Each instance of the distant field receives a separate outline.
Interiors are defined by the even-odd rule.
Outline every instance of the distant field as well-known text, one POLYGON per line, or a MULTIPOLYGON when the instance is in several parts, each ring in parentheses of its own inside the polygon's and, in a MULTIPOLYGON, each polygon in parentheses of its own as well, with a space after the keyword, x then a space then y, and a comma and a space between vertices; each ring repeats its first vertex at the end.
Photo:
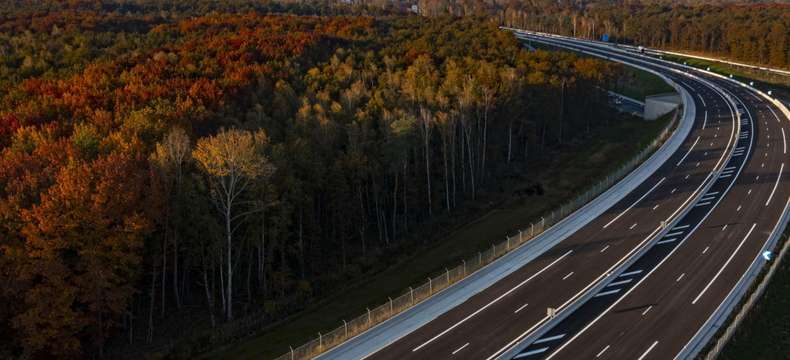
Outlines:
MULTIPOLYGON (((442 240, 436 241, 435 246, 418 248, 397 264, 318 306, 306 311, 289 321, 245 342, 224 351, 211 354, 207 358, 272 358, 287 352, 289 345, 297 346, 315 337, 318 332, 330 330, 342 324, 342 320, 358 316, 369 306, 379 305, 389 296, 398 295, 410 286, 422 281, 430 274, 436 274, 447 266, 455 266, 464 258, 490 246, 492 242, 504 237, 572 198, 628 160, 650 142, 667 123, 668 117, 650 123, 630 118, 626 120, 614 120, 609 127, 600 128, 582 140, 569 145, 545 159, 525 167, 534 170, 528 173, 515 174, 503 187, 501 192, 485 194, 486 200, 496 204, 495 208, 483 213, 442 240), (546 193, 542 196, 520 197, 512 193, 527 184, 541 183, 546 193)), ((449 224, 436 224, 443 227, 449 224)))

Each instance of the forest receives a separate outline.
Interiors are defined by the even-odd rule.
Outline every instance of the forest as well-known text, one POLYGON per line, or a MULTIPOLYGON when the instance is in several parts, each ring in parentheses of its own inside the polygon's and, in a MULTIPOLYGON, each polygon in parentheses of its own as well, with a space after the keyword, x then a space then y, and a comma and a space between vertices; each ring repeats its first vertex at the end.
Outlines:
POLYGON ((605 124, 606 90, 616 81, 616 65, 564 53, 528 52, 495 22, 481 18, 267 15, 254 11, 178 17, 132 11, 110 11, 94 4, 74 2, 84 10, 30 7, 3 15, 0 30, 0 279, 4 284, 0 296, 0 358, 62 358, 104 357, 112 340, 144 346, 169 335, 170 324, 194 318, 205 319, 206 328, 252 316, 272 324, 335 292, 345 283, 381 267, 402 248, 406 237, 441 215, 452 216, 497 182, 502 173, 605 124))
MULTIPOLYGON (((359 15, 376 16, 415 13, 428 17, 450 15, 487 17, 504 26, 598 39, 606 33, 611 41, 723 57, 731 60, 788 69, 790 65, 790 2, 779 0, 525 0, 501 1, 471 0, 304 0, 300 1, 280 0, 255 1, 249 0, 212 0, 174 1, 143 0, 107 1, 73 0, 68 2, 54 1, 5 1, 12 4, 23 3, 22 7, 16 6, 0 7, 0 27, 21 26, 26 23, 46 25, 56 19, 34 15, 49 13, 62 15, 64 11, 91 12, 116 15, 113 20, 120 20, 124 14, 127 29, 153 21, 168 21, 211 13, 284 12, 301 15, 359 15)), ((114 26, 108 21, 104 26, 114 26)))
MULTIPOLYGON (((766 65, 779 68, 790 68, 790 3, 760 3, 756 4, 740 3, 704 3, 670 4, 634 1, 594 2, 581 6, 575 4, 550 1, 538 1, 522 2, 516 1, 504 6, 497 6, 489 10, 504 24, 515 27, 595 39, 599 39, 605 34, 613 41, 669 50, 675 50, 715 56, 748 63, 766 65)), ((454 9, 453 13, 467 13, 462 9, 454 9)))

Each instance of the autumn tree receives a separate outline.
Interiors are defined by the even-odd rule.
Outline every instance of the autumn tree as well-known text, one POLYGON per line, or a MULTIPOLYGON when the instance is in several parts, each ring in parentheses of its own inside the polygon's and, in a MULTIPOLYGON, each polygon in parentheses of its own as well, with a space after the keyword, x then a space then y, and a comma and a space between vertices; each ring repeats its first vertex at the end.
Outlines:
POLYGON ((22 264, 20 275, 32 285, 23 298, 25 309, 13 319, 14 326, 25 335, 23 343, 30 353, 69 357, 78 356, 88 348, 101 348, 134 294, 141 256, 140 251, 150 224, 139 210, 144 207, 145 177, 137 161, 129 156, 120 154, 102 157, 90 162, 75 160, 58 173, 56 184, 42 194, 41 203, 22 214, 28 223, 21 231, 26 240, 26 258, 22 264), (87 343, 83 343, 82 335, 87 337, 87 343))
POLYGON ((223 220, 225 236, 224 254, 225 274, 224 292, 225 300, 225 313, 227 320, 232 318, 234 255, 234 234, 249 216, 261 210, 261 206, 257 201, 244 197, 255 182, 264 182, 274 172, 274 168, 262 151, 269 141, 264 131, 251 132, 232 129, 223 131, 214 136, 200 139, 192 154, 205 174, 211 189, 210 196, 223 220))

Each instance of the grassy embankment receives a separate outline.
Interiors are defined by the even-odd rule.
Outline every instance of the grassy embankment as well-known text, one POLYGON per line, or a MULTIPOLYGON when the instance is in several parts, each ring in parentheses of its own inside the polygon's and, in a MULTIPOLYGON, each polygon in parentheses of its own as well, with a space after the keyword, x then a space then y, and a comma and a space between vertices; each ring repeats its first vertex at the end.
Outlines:
MULTIPOLYGON (((658 77, 646 71, 626 66, 622 66, 620 75, 612 91, 643 102, 647 96, 652 95, 670 92, 674 92, 674 89, 658 77)), ((553 50, 567 51, 567 50, 542 43, 532 42, 530 45, 537 49, 552 51, 553 50)), ((580 54, 580 56, 590 56, 588 55, 580 54)))
MULTIPOLYGON (((455 224, 455 229, 448 235, 413 251, 388 269, 372 275, 366 280, 297 315, 285 322, 241 343, 210 354, 209 358, 272 358, 288 351, 288 345, 297 346, 315 337, 317 332, 330 330, 342 324, 342 320, 359 316, 368 307, 378 305, 390 296, 399 295, 410 286, 421 283, 429 275, 438 273, 448 266, 457 265, 463 259, 514 232, 574 197, 630 159, 650 142, 667 123, 668 118, 647 122, 623 116, 606 127, 600 127, 583 139, 579 139, 542 159, 531 162, 527 167, 530 171, 520 171, 499 183, 499 190, 482 194, 477 206, 472 205, 470 211, 477 211, 472 221, 462 225, 455 224), (529 184, 540 184, 546 192, 541 196, 520 196, 515 193, 529 184)), ((646 79, 644 90, 634 84, 634 91, 649 93, 655 89, 655 80, 640 75, 640 79, 646 79)), ((454 224, 441 224, 447 228, 454 224)))
POLYGON ((772 90, 776 96, 785 99, 790 99, 790 76, 777 75, 758 70, 754 70, 711 61, 672 55, 662 55, 663 59, 679 63, 684 63, 687 65, 702 69, 710 68, 710 71, 726 76, 733 75, 733 78, 746 83, 753 81, 755 87, 763 91, 772 90))
POLYGON ((644 101, 647 96, 661 93, 674 92, 674 89, 658 77, 646 71, 624 66, 622 69, 621 75, 617 82, 615 89, 613 91, 640 101, 644 101))
POLYGON ((790 346, 790 303, 790 259, 785 258, 773 276, 763 295, 752 308, 731 339, 724 348, 719 358, 723 360, 752 358, 753 359, 788 359, 787 350, 790 346))

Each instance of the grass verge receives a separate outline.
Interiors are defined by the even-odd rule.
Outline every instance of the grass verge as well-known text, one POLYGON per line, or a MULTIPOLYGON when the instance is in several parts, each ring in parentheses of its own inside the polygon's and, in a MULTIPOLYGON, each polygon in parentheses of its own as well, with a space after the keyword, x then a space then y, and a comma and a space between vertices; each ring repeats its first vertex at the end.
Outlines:
POLYGON ((747 83, 753 80, 755 88, 765 91, 773 91, 774 95, 785 100, 790 99, 790 76, 786 76, 769 73, 763 71, 751 69, 710 61, 673 55, 663 55, 662 59, 684 64, 702 69, 708 69, 712 72, 727 76, 732 75, 734 79, 747 83))
POLYGON ((672 87, 656 76, 644 70, 623 66, 621 71, 621 75, 618 80, 614 91, 629 97, 643 102, 647 96, 676 91, 672 87))
MULTIPOLYGON (((620 75, 613 91, 640 101, 644 101, 647 96, 671 92, 675 92, 675 89, 669 85, 660 78, 644 70, 622 65, 620 75)), ((570 50, 532 41, 531 45, 537 49, 549 51, 568 51, 570 50)), ((584 54, 578 53, 576 55, 597 58, 584 54)))
POLYGON ((761 359, 772 359, 787 358, 787 350, 790 345, 790 303, 790 261, 783 259, 764 292, 749 312, 732 337, 720 354, 719 359, 744 359, 748 358, 761 359))
POLYGON ((444 238, 421 247, 389 268, 370 276, 364 281, 266 331, 231 347, 208 354, 206 358, 272 358, 287 352, 289 345, 297 346, 315 337, 319 331, 331 330, 342 324, 342 320, 359 316, 367 307, 380 304, 389 296, 398 295, 410 286, 422 282, 429 275, 443 271, 445 266, 458 264, 461 259, 486 248, 554 208, 568 201, 629 160, 655 138, 670 118, 647 122, 628 117, 621 117, 606 126, 595 130, 587 136, 570 143, 539 160, 530 162, 525 168, 530 170, 515 170, 516 174, 500 181, 496 190, 483 195, 481 201, 497 204, 493 208, 483 213, 474 220, 460 227, 444 238), (539 184, 544 190, 543 195, 523 196, 515 195, 525 184, 539 184))

